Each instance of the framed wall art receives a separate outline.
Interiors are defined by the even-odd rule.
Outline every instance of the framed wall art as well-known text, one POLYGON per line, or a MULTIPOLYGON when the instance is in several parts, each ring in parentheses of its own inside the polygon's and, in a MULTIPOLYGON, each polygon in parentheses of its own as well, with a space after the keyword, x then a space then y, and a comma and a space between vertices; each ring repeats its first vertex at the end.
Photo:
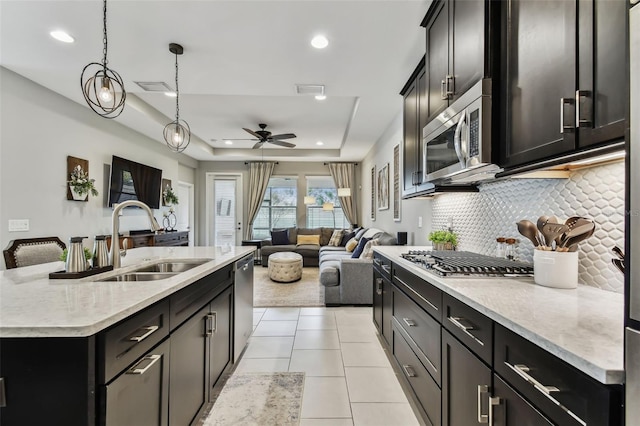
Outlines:
POLYGON ((374 165, 371 169, 371 193, 370 214, 370 218, 375 221, 376 217, 376 166, 374 165))
POLYGON ((401 197, 400 166, 401 162, 400 155, 400 146, 399 144, 394 147, 393 162, 393 221, 401 221, 401 197))
POLYGON ((389 209, 389 163, 387 163, 378 171, 377 188, 377 192, 378 210, 384 210, 389 209))

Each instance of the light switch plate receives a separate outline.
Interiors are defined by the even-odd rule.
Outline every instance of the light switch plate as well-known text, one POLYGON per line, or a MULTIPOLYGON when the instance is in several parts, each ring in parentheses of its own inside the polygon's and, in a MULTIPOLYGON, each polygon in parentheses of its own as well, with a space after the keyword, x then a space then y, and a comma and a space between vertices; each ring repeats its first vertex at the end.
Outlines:
POLYGON ((11 232, 20 232, 29 231, 29 220, 27 219, 21 219, 19 220, 9 220, 8 223, 8 231, 11 232))
POLYGON ((423 219, 422 216, 419 216, 418 219, 418 227, 421 228, 422 226, 423 219))

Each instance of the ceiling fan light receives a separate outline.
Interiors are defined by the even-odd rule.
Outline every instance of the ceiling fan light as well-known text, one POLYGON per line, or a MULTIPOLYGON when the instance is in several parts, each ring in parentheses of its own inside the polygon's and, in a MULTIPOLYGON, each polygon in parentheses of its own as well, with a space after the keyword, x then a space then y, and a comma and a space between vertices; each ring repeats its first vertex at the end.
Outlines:
POLYGON ((311 41, 311 45, 315 48, 318 49, 323 49, 327 47, 329 43, 327 38, 323 35, 315 35, 311 41))

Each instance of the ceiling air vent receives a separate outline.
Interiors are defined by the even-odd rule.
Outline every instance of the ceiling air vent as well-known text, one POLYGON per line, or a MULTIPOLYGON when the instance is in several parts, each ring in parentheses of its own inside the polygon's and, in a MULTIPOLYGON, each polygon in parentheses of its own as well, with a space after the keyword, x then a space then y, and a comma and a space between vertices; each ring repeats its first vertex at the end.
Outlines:
POLYGON ((167 84, 163 82, 138 82, 134 82, 144 90, 151 92, 171 92, 174 90, 167 84))
POLYGON ((297 94, 302 95, 325 95, 325 86, 318 84, 296 84, 296 90, 297 94))

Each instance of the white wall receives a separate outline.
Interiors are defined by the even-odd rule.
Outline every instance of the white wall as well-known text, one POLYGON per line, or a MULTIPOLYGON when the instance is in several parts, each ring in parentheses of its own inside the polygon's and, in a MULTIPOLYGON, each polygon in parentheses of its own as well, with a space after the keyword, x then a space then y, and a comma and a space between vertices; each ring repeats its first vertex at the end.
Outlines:
MULTIPOLYGON (((66 242, 72 236, 89 236, 84 245, 91 247, 94 235, 111 233, 111 209, 107 207, 109 168, 112 154, 161 169, 165 179, 190 181, 188 170, 196 167, 198 162, 188 157, 172 153, 162 144, 119 124, 118 121, 101 118, 88 108, 59 95, 0 66, 0 177, 0 244, 5 248, 12 239, 57 236, 66 242), (95 179, 100 196, 90 198, 88 202, 68 201, 66 197, 67 159, 69 155, 88 160, 90 177, 95 179), (8 232, 9 219, 29 219, 30 230, 26 232, 8 232), (187 168, 180 167, 179 161, 187 168)), ((121 231, 150 228, 146 216, 140 209, 126 209, 121 221, 121 231)), ((163 215, 157 210, 154 216, 161 221, 163 215)))
MULTIPOLYGON (((205 212, 206 187, 205 182, 207 173, 242 173, 244 201, 244 213, 243 224, 247 225, 249 182, 249 166, 242 161, 237 162, 200 162, 196 175, 196 200, 203 200, 197 206, 197 223, 198 235, 196 239, 196 244, 203 244, 206 239, 205 231, 207 218, 205 212)), ((322 162, 286 162, 280 161, 274 168, 273 176, 288 176, 297 177, 297 192, 298 196, 297 221, 298 226, 305 227, 306 219, 306 213, 303 198, 306 193, 306 181, 305 176, 330 176, 329 167, 322 162)), ((362 209, 358 205, 358 213, 362 209)), ((356 171, 356 180, 358 176, 356 171)))
MULTIPOLYGON (((408 232, 408 245, 425 245, 429 243, 427 239, 428 234, 431 230, 432 214, 431 199, 417 199, 401 200, 400 221, 393 221, 393 154, 394 146, 400 144, 400 152, 402 152, 403 134, 402 111, 399 111, 396 117, 384 132, 359 166, 360 178, 362 184, 361 193, 361 206, 360 215, 364 226, 377 228, 393 234, 401 231, 408 232), (376 172, 389 163, 389 209, 375 211, 375 220, 371 220, 371 167, 376 166, 376 172), (422 216, 422 227, 418 226, 418 218, 422 216)), ((402 180, 402 172, 399 176, 402 180)))

